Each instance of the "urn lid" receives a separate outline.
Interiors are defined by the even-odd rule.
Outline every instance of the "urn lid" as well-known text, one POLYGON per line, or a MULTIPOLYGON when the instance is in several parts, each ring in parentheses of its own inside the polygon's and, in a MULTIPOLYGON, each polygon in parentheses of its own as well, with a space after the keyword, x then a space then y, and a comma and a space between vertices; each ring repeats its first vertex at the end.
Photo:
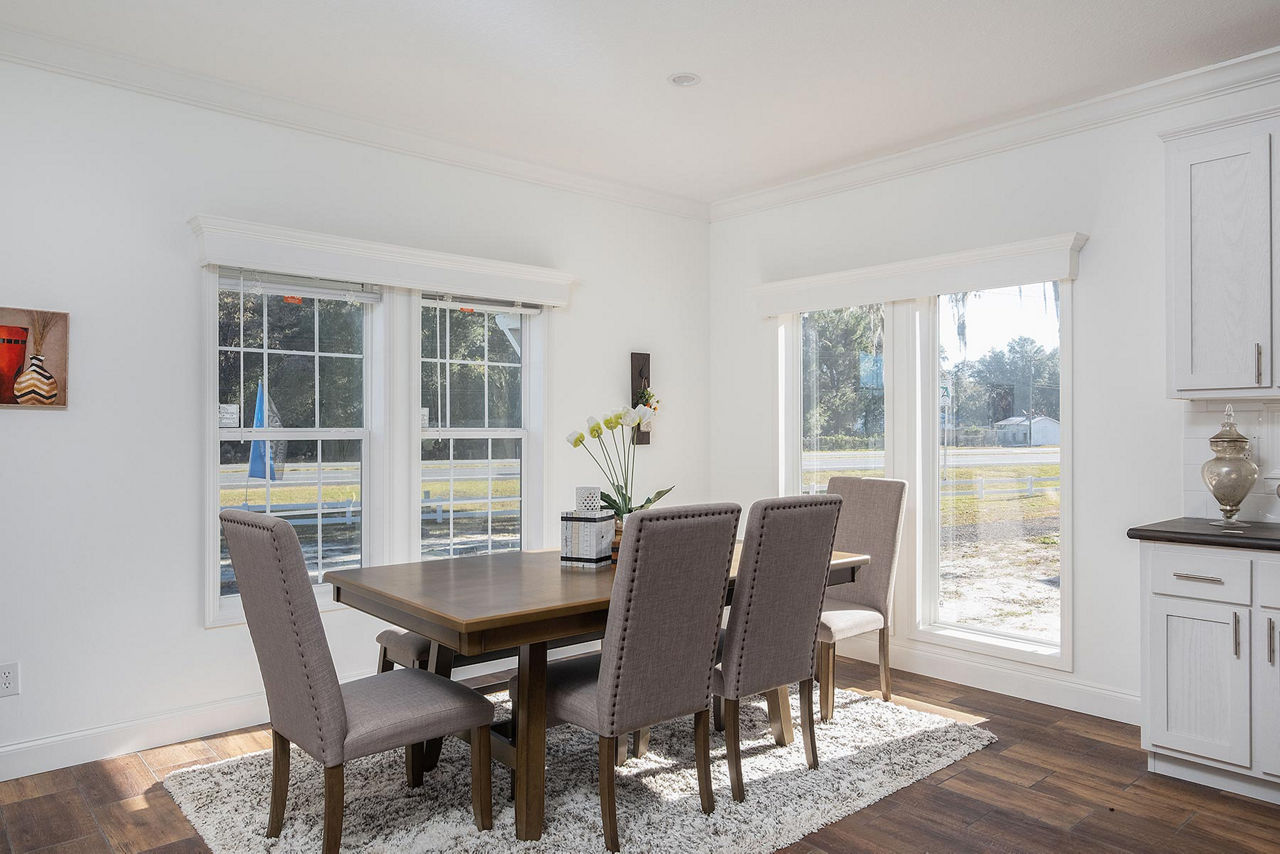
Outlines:
POLYGON ((1217 443, 1239 443, 1247 445, 1249 441, 1248 437, 1239 432, 1236 424, 1232 405, 1227 404, 1224 414, 1224 420, 1221 424, 1221 429, 1209 439, 1211 447, 1217 447, 1217 443))

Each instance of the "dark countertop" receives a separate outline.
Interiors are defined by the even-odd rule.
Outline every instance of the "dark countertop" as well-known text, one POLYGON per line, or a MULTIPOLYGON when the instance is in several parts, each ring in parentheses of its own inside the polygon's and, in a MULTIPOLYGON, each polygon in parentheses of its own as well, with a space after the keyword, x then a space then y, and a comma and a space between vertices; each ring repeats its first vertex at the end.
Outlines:
POLYGON ((1210 519, 1182 517, 1130 528, 1127 532, 1128 538, 1138 540, 1276 551, 1280 551, 1280 523, 1250 522, 1248 528, 1224 528, 1212 525, 1210 519))

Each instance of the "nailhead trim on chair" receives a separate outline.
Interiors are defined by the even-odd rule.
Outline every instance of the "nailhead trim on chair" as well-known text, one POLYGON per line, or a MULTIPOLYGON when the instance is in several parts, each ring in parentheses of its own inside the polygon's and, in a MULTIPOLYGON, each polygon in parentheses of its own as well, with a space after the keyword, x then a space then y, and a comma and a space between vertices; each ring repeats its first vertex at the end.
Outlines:
POLYGON ((290 623, 306 677, 308 692, 316 722, 317 734, 320 741, 320 752, 323 756, 326 741, 310 672, 310 667, 301 640, 296 620, 296 616, 285 575, 280 546, 274 525, 260 524, 227 520, 229 524, 236 524, 269 532, 276 554, 277 566, 281 575, 282 587, 289 613, 290 623))

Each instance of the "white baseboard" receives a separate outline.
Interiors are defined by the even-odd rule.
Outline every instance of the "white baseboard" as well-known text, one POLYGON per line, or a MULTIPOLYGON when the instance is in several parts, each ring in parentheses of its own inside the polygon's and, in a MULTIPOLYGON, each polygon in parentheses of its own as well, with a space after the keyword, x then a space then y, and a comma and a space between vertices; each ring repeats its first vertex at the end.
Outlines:
MULTIPOLYGON (((962 650, 953 650, 945 647, 891 640, 890 658, 892 667, 969 686, 1127 723, 1138 724, 1141 719, 1140 695, 1072 678, 1070 674, 1055 670, 1032 671, 1029 667, 962 650)), ((874 633, 838 643, 838 654, 872 663, 878 662, 878 652, 874 633)))
MULTIPOLYGON (((0 746, 0 781, 70 766, 264 723, 269 719, 265 692, 248 694, 184 707, 136 719, 50 735, 0 746)), ((457 678, 467 678, 514 667, 517 660, 510 658, 461 668, 453 675, 457 678)), ((567 647, 552 651, 549 657, 554 659, 599 649, 597 642, 567 647)), ((370 675, 368 671, 339 675, 342 682, 370 675)))

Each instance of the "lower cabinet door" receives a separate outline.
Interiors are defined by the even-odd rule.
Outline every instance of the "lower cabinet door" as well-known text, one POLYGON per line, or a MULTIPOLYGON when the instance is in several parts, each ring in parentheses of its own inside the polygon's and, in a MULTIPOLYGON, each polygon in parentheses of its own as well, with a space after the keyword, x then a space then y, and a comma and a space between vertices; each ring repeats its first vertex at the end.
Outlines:
POLYGON ((1246 767, 1251 766, 1250 645, 1250 612, 1247 608, 1217 603, 1151 595, 1149 631, 1151 682, 1150 718, 1147 722, 1152 745, 1246 767))
POLYGON ((1254 731, 1256 735, 1254 769, 1280 777, 1280 610, 1264 608, 1258 611, 1254 631, 1254 678, 1253 683, 1254 705, 1254 731))

